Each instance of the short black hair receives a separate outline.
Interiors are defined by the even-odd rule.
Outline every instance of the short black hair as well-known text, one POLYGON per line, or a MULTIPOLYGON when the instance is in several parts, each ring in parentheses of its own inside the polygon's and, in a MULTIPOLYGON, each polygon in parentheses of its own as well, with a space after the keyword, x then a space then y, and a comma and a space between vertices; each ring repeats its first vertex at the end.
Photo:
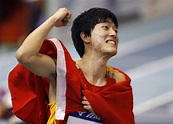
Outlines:
POLYGON ((73 22, 71 30, 71 34, 73 42, 74 45, 78 53, 81 58, 83 57, 84 51, 85 50, 83 41, 80 36, 81 32, 82 32, 87 36, 91 36, 91 30, 94 29, 95 25, 99 23, 104 22, 109 18, 113 21, 116 27, 117 28, 118 28, 118 24, 117 17, 112 12, 107 9, 103 8, 95 7, 96 8, 92 8, 86 11, 85 11, 76 17, 73 22))

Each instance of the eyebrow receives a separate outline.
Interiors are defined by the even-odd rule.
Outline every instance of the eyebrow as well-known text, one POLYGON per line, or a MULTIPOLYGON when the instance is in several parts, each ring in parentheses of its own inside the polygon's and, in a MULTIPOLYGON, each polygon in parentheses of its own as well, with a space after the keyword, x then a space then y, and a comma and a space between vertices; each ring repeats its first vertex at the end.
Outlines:
MULTIPOLYGON (((106 20, 104 21, 99 22, 102 23, 107 23, 111 24, 112 23, 106 20)), ((115 26, 117 28, 115 24, 113 22, 114 25, 112 26, 115 26)))
POLYGON ((99 23, 111 23, 107 20, 100 20, 99 23))

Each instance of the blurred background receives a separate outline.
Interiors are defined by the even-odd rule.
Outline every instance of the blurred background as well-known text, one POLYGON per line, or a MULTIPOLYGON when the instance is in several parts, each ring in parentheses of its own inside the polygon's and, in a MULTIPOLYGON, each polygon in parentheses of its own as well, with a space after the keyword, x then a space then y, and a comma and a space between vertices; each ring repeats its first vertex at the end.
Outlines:
POLYGON ((70 31, 72 20, 80 13, 92 7, 104 7, 112 11, 118 17, 119 23, 119 35, 120 41, 118 50, 118 54, 109 61, 109 65, 119 68, 127 73, 132 79, 132 83, 134 98, 134 111, 136 124, 173 124, 173 0, 80 0, 11 0, 1 0, 0 3, 0 124, 26 124, 19 119, 13 117, 10 95, 8 89, 8 74, 17 63, 15 56, 15 52, 18 47, 23 41, 26 36, 39 25, 50 16, 57 11, 58 8, 65 7, 70 10, 73 15, 67 27, 53 28, 53 29, 46 38, 56 37, 63 41, 69 51, 74 59, 75 60, 80 59, 74 48, 72 43, 70 31))

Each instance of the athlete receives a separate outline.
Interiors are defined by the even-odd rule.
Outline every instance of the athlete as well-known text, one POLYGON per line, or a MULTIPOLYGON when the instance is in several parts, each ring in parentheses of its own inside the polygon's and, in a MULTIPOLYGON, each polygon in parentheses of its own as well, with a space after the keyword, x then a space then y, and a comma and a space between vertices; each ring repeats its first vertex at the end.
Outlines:
MULTIPOLYGON (((94 122, 96 124, 110 124, 114 123, 129 124, 134 124, 133 105, 132 89, 130 85, 131 80, 127 74, 116 68, 106 65, 109 59, 117 54, 117 49, 119 41, 118 32, 118 24, 116 16, 111 12, 104 8, 92 8, 84 12, 75 18, 71 29, 73 42, 76 49, 81 58, 82 59, 74 61, 63 44, 63 42, 56 38, 45 40, 46 37, 53 27, 59 27, 67 25, 72 15, 70 11, 65 8, 60 8, 57 12, 50 17, 42 24, 30 34, 26 38, 23 43, 16 52, 16 57, 20 64, 35 75, 48 78, 50 84, 48 96, 49 100, 48 104, 50 112, 48 115, 48 119, 46 123, 51 124, 70 124, 85 123, 89 124, 94 122), (53 58, 46 53, 39 51, 46 48, 45 42, 53 47, 56 57, 53 58)), ((14 70, 9 76, 9 81, 14 75, 14 70)), ((11 93, 13 97, 13 88, 11 88, 11 93)), ((15 104, 15 100, 11 102, 15 104)))

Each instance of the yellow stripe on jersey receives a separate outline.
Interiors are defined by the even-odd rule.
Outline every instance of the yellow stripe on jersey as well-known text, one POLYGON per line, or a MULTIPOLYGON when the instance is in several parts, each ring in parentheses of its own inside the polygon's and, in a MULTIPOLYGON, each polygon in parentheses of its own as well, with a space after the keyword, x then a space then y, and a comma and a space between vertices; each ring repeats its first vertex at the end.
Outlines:
POLYGON ((47 124, 56 124, 55 114, 56 106, 56 102, 51 102, 53 103, 49 103, 50 109, 50 114, 47 124))
POLYGON ((106 69, 108 77, 109 75, 110 77, 115 79, 115 71, 111 66, 107 66, 106 69))

